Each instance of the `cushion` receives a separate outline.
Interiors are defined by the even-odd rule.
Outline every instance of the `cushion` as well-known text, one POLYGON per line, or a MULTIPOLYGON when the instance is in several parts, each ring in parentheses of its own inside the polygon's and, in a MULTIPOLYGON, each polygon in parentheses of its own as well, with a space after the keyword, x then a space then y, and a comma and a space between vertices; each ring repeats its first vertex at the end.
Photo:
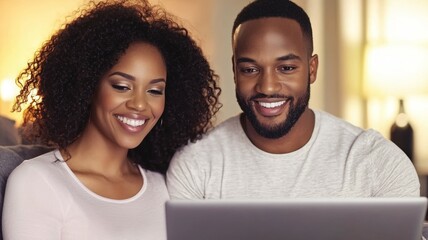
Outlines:
POLYGON ((19 144, 20 140, 18 130, 15 126, 15 121, 11 119, 4 117, 5 116, 0 116, 0 145, 5 146, 7 146, 19 144))

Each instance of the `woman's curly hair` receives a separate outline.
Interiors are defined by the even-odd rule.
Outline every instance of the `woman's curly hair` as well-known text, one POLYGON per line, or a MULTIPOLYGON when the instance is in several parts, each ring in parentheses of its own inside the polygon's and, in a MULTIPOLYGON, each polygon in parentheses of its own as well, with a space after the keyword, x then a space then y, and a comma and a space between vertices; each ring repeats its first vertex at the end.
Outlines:
POLYGON ((129 151, 129 157, 146 169, 165 173, 171 158, 177 149, 198 139, 212 127, 212 119, 221 106, 218 100, 220 89, 217 82, 218 77, 210 67, 201 50, 189 35, 187 30, 175 21, 173 17, 160 8, 150 5, 147 0, 132 1, 122 0, 96 3, 90 2, 86 9, 79 10, 77 18, 66 24, 45 43, 25 69, 21 72, 16 81, 22 88, 13 107, 14 111, 21 111, 21 107, 28 103, 29 105, 24 112, 24 126, 31 126, 29 138, 44 144, 64 149, 78 138, 88 123, 93 97, 102 76, 115 65, 132 42, 146 42, 157 47, 165 59, 167 71, 166 102, 162 120, 158 122, 140 145, 129 151))

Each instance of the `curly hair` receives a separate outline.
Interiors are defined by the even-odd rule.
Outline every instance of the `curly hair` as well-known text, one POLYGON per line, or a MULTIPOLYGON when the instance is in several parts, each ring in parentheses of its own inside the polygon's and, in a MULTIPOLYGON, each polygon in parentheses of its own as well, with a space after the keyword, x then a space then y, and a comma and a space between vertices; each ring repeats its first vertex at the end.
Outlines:
POLYGON ((22 88, 13 107, 13 111, 21 111, 23 104, 29 104, 24 113, 24 126, 32 126, 28 138, 50 146, 64 149, 79 137, 88 123, 93 97, 102 76, 115 65, 132 42, 146 42, 158 48, 165 59, 167 71, 166 102, 162 120, 158 122, 139 146, 129 151, 128 156, 135 162, 147 169, 164 173, 168 166, 170 160, 177 149, 198 139, 213 126, 212 119, 221 106, 218 100, 221 91, 217 84, 218 77, 210 67, 201 50, 190 36, 187 30, 174 20, 173 16, 156 6, 151 6, 147 0, 132 1, 126 0, 114 1, 98 2, 91 2, 84 8, 77 12, 78 16, 72 21, 66 24, 47 41, 36 53, 34 58, 16 79, 17 84, 22 88))

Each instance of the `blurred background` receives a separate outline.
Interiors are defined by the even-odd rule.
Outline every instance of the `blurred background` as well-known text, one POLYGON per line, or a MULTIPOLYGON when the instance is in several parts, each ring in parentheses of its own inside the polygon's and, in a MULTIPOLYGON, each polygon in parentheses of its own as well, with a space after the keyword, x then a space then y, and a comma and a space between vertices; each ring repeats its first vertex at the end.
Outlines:
MULTIPOLYGON (((312 85, 311 108, 324 110, 363 128, 373 128, 381 132, 384 136, 397 142, 411 158, 421 175, 428 175, 428 123, 428 70, 428 0, 296 0, 295 2, 304 8, 310 17, 313 24, 315 52, 319 55, 320 65, 317 81, 312 85)), ((15 84, 14 79, 32 57, 34 53, 49 36, 64 23, 67 16, 72 16, 74 11, 88 0, 16 0, 12 1, 0 0, 0 116, 10 118, 17 128, 21 122, 21 113, 11 113, 11 108, 15 97, 19 90, 15 84)), ((154 4, 159 4, 177 16, 188 29, 203 49, 213 68, 221 78, 222 95, 221 100, 224 105, 216 119, 217 123, 241 112, 235 99, 231 60, 231 26, 236 15, 250 0, 150 0, 154 4)))

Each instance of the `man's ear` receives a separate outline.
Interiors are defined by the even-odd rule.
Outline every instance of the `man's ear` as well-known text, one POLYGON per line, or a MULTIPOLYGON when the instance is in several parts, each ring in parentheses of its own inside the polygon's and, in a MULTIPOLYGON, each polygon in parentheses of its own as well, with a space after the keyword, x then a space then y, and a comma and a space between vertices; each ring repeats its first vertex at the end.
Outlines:
POLYGON ((309 63, 309 70, 310 84, 314 83, 315 82, 317 77, 318 63, 318 56, 319 55, 315 54, 310 58, 309 63))
POLYGON ((233 54, 231 58, 232 63, 232 67, 234 82, 236 83, 235 68, 234 56, 233 54))

